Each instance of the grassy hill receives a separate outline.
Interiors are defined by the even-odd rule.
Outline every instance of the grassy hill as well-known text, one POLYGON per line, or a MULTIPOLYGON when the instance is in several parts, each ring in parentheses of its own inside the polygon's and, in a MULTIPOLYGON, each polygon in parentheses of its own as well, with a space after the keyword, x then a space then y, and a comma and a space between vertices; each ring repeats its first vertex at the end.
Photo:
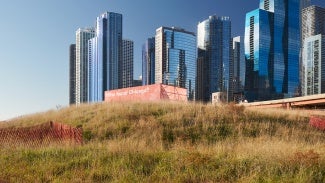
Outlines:
POLYGON ((308 126, 308 113, 301 111, 267 110, 247 109, 233 105, 217 106, 188 103, 169 103, 131 103, 97 104, 66 108, 18 118, 6 123, 0 123, 0 128, 9 127, 25 127, 43 123, 49 121, 55 121, 83 128, 84 146, 57 146, 37 148, 0 148, 0 181, 17 182, 325 182, 325 133, 308 126))

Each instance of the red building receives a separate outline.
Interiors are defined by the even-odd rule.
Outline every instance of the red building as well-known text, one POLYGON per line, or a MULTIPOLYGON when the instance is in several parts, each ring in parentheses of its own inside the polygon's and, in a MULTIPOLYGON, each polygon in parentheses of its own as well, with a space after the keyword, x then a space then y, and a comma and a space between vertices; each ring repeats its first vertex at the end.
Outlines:
POLYGON ((162 100, 181 101, 187 101, 187 91, 185 88, 181 88, 167 85, 159 84, 155 84, 153 85, 142 86, 136 87, 126 88, 114 90, 106 91, 105 94, 105 101, 108 102, 129 101, 158 101, 162 100))

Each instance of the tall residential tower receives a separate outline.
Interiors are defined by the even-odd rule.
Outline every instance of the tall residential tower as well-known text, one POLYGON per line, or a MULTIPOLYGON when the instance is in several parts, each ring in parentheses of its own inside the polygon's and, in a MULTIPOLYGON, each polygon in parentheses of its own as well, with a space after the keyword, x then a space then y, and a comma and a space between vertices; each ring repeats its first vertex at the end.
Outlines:
POLYGON ((94 28, 87 28, 81 29, 81 28, 76 31, 76 92, 76 104, 87 103, 88 101, 88 48, 88 40, 89 40, 95 36, 95 32, 94 28))
POLYGON ((303 42, 302 55, 301 78, 301 85, 302 95, 308 95, 325 93, 325 9, 321 7, 315 6, 309 6, 311 7, 304 8, 302 12, 302 38, 303 42))

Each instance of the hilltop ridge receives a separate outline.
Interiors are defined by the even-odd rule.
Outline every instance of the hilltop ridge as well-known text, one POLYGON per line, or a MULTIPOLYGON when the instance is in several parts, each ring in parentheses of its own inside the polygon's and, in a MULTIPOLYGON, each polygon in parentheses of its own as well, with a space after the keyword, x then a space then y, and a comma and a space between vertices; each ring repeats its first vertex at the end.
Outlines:
POLYGON ((247 109, 241 106, 230 105, 218 106, 189 103, 166 102, 146 103, 132 102, 134 103, 103 103, 64 108, 18 118, 4 124, 0 124, 0 128, 7 127, 24 127, 38 124, 48 121, 56 121, 76 127, 83 127, 84 144, 80 146, 56 146, 37 148, 29 148, 19 147, 15 149, 7 148, 0 148, 0 180, 11 182, 30 181, 42 182, 46 181, 67 182, 109 182, 114 181, 121 182, 269 182, 323 182, 325 178, 325 139, 324 132, 310 127, 308 123, 308 114, 300 111, 264 110, 247 109))

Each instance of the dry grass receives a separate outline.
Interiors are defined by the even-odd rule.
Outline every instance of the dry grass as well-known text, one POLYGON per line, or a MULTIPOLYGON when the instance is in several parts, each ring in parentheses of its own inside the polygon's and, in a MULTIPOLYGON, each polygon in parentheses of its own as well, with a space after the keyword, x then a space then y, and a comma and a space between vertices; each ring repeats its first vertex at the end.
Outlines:
POLYGON ((325 137, 324 132, 314 129, 308 125, 308 114, 301 111, 267 110, 247 109, 233 105, 217 106, 188 103, 165 103, 121 103, 84 105, 77 107, 72 107, 40 114, 36 114, 13 120, 0 126, 5 127, 30 126, 52 120, 75 126, 83 126, 86 143, 80 147, 50 147, 38 149, 0 149, 0 180, 6 180, 12 182, 132 182, 325 182, 325 137))

